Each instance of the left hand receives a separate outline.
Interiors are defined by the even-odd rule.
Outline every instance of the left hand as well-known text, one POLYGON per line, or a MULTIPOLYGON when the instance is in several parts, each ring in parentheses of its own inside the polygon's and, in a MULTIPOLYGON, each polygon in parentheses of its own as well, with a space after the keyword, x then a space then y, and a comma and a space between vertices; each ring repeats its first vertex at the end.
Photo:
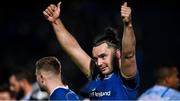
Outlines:
POLYGON ((125 2, 121 7, 121 15, 123 18, 123 22, 127 24, 129 24, 131 21, 131 8, 127 6, 127 2, 125 2))

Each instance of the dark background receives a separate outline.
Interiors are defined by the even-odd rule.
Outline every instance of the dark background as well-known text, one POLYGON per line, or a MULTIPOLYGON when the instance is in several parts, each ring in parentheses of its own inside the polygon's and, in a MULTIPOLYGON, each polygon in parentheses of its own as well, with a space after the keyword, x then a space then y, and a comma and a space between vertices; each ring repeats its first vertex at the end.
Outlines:
MULTIPOLYGON (((57 4, 60 1, 56 0, 29 0, 17 1, 19 0, 11 1, 7 0, 1 3, 0 12, 1 12, 0 17, 0 83, 7 82, 10 71, 14 68, 20 67, 34 70, 36 60, 45 56, 56 56, 61 62, 63 66, 63 72, 64 76, 72 89, 76 91, 81 87, 82 87, 86 80, 83 74, 76 67, 69 58, 61 49, 58 43, 52 28, 48 21, 44 17, 42 13, 45 8, 51 3, 57 4)), ((157 64, 166 63, 171 63, 176 64, 179 69, 180 63, 180 42, 179 38, 180 36, 179 26, 180 20, 180 8, 178 2, 174 0, 167 1, 163 0, 128 0, 128 4, 132 9, 132 14, 134 29, 136 34, 137 46, 137 55, 138 67, 140 71, 141 79, 141 85, 140 92, 144 91, 145 89, 153 84, 152 79, 152 71, 157 64)), ((62 0, 61 14, 61 18, 65 26, 76 38, 84 50, 91 56, 92 43, 91 45, 92 40, 98 33, 102 32, 105 27, 111 26, 119 30, 119 32, 122 32, 122 21, 120 15, 120 7, 124 1, 118 0, 62 0)))

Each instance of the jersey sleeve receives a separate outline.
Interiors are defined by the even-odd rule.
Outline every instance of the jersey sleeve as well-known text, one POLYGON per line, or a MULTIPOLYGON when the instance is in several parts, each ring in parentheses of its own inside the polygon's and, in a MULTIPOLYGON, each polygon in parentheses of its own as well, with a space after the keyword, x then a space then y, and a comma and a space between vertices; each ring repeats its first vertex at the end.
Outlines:
POLYGON ((126 87, 130 89, 135 89, 139 87, 140 83, 140 81, 139 72, 137 72, 135 76, 131 78, 128 79, 124 78, 121 74, 120 77, 121 78, 123 83, 125 86, 126 87))

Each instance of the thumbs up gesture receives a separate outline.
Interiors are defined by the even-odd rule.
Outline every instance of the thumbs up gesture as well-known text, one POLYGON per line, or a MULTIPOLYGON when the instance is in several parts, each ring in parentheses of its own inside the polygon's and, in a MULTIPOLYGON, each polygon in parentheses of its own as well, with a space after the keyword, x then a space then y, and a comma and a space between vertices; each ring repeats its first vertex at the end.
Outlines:
POLYGON ((131 8, 127 6, 127 2, 125 2, 121 7, 121 15, 123 19, 123 22, 126 24, 131 22, 131 8))
POLYGON ((43 13, 45 17, 49 22, 53 22, 59 18, 61 9, 60 10, 61 3, 60 1, 57 5, 51 4, 43 11, 43 13))

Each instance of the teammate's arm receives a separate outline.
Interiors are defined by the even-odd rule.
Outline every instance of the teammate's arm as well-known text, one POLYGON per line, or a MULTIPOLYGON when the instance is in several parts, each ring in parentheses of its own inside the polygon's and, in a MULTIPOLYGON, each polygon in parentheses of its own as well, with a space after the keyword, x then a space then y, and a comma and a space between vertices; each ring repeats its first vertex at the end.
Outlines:
POLYGON ((54 31, 61 46, 64 50, 70 57, 78 66, 83 73, 88 77, 90 77, 90 63, 91 59, 89 55, 82 49, 74 37, 67 31, 62 22, 59 18, 61 9, 60 8, 61 3, 60 1, 57 5, 57 6, 52 4, 48 7, 47 8, 43 13, 46 18, 51 24, 53 27, 54 31))

